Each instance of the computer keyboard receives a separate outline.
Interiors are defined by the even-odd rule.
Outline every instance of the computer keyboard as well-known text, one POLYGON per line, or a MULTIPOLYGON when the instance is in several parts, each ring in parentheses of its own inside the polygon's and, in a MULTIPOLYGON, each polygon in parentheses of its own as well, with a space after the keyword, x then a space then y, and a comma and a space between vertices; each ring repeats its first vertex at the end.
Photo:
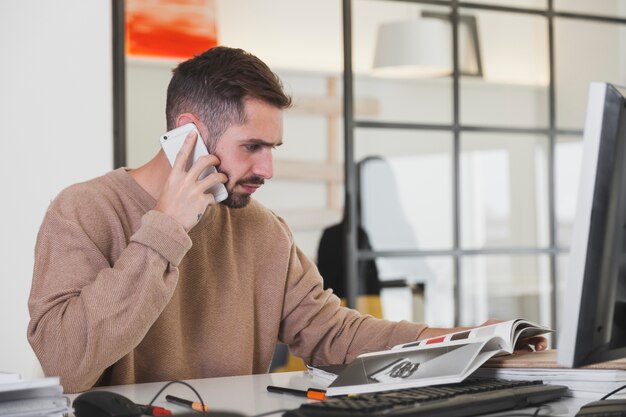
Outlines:
POLYGON ((460 383, 371 393, 348 396, 330 397, 323 401, 302 404, 299 408, 283 414, 284 417, 370 417, 395 416, 462 417, 533 406, 562 397, 568 389, 564 386, 544 384, 540 381, 512 381, 497 379, 470 379, 460 383))

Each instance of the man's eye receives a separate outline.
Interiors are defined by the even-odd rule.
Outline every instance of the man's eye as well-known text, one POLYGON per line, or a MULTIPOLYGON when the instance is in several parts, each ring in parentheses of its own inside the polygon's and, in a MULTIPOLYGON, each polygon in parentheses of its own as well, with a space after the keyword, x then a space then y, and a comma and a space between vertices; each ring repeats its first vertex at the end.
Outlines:
POLYGON ((253 152, 258 150, 261 149, 261 145, 255 144, 246 144, 248 145, 244 145, 245 149, 250 152, 253 152))

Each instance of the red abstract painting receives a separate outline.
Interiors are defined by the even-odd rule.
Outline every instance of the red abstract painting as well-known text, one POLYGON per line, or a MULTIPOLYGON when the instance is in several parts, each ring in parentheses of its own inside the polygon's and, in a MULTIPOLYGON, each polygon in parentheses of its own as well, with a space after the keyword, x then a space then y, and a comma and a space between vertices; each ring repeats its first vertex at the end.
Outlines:
POLYGON ((142 57, 184 59, 189 58, 217 45, 217 34, 215 0, 126 0, 126 56, 142 57))

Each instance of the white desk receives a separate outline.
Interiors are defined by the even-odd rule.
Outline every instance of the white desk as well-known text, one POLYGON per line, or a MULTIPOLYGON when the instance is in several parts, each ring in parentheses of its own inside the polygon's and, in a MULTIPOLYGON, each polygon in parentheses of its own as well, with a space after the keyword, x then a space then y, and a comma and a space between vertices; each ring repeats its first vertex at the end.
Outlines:
MULTIPOLYGON (((288 372, 268 374, 202 379, 186 381, 192 385, 200 394, 211 410, 225 410, 238 412, 251 416, 276 410, 294 409, 308 399, 282 394, 268 393, 266 389, 267 385, 273 385, 305 390, 310 387, 323 388, 324 384, 318 380, 310 377, 303 372, 288 372)), ((119 393, 140 404, 147 404, 165 383, 158 382, 132 385, 97 388, 119 393)), ((582 399, 566 398, 550 404, 550 409, 542 410, 538 416, 574 416, 580 406, 592 400, 582 399)), ((174 395, 183 398, 196 400, 195 394, 187 387, 180 384, 174 384, 168 387, 154 404, 165 407, 176 413, 191 412, 187 408, 175 405, 165 401, 165 394, 174 395)), ((522 413, 530 415, 535 412, 535 407, 513 412, 494 414, 494 416, 503 416, 522 413)), ((73 394, 69 396, 72 401, 78 394, 73 394)), ((275 415, 280 416, 282 412, 275 415)))

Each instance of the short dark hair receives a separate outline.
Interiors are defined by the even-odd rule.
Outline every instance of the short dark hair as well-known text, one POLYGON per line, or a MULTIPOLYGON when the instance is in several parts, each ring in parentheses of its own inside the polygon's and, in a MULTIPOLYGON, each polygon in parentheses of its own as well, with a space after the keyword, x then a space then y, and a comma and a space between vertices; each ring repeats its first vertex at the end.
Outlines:
POLYGON ((246 118, 244 109, 245 99, 257 99, 281 109, 289 108, 292 98, 285 94, 282 83, 277 75, 263 62, 255 56, 241 49, 217 46, 180 64, 174 70, 167 91, 166 114, 168 130, 175 128, 177 115, 187 112, 196 115, 209 129, 208 143, 214 145, 219 137, 234 123, 243 124, 246 118))

